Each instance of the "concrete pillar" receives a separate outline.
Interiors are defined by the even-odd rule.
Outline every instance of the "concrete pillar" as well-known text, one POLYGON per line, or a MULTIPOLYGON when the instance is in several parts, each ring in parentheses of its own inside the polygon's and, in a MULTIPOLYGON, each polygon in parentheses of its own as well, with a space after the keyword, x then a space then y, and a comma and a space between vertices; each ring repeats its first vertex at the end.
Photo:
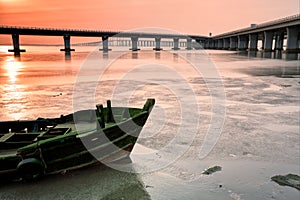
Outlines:
POLYGON ((137 45, 138 41, 138 37, 131 37, 132 44, 132 48, 129 50, 136 51, 140 50, 137 45))
POLYGON ((204 47, 205 49, 209 49, 210 45, 210 41, 209 40, 205 40, 204 47))
POLYGON ((229 38, 224 38, 223 41, 223 48, 224 50, 228 50, 230 47, 230 42, 229 38))
POLYGON ((217 47, 218 49, 222 49, 223 47, 223 41, 224 40, 220 39, 218 41, 218 46, 217 47))
POLYGON ((216 41, 215 40, 211 40, 210 44, 210 48, 213 49, 217 48, 216 47, 216 41))
POLYGON ((262 41, 262 45, 261 49, 264 50, 264 37, 263 35, 262 41))
POLYGON ((65 35, 63 36, 64 42, 64 49, 60 49, 60 51, 70 52, 71 51, 75 51, 75 49, 71 49, 70 36, 71 35, 65 35))
POLYGON ((174 47, 171 49, 175 50, 179 50, 180 49, 179 46, 179 38, 173 38, 174 43, 174 47))
POLYGON ((192 43, 191 44, 192 40, 191 38, 187 38, 187 45, 186 49, 189 50, 193 49, 192 48, 192 45, 191 47, 192 43))
POLYGON ((102 37, 102 43, 103 49, 99 49, 100 51, 107 52, 111 50, 110 48, 109 50, 109 36, 105 36, 107 35, 103 36, 102 37))
POLYGON ((212 40, 208 40, 207 47, 209 49, 213 48, 212 47, 212 40))
POLYGON ((237 38, 235 37, 230 37, 230 48, 228 49, 233 50, 237 50, 237 38))
POLYGON ((20 56, 20 52, 26 52, 26 50, 24 49, 20 49, 19 40, 19 34, 12 34, 13 48, 14 49, 10 49, 7 51, 12 52, 14 52, 15 57, 16 56, 20 56))
POLYGON ((248 49, 248 40, 247 36, 243 35, 239 35, 238 38, 238 50, 244 51, 248 49))
POLYGON ((282 51, 283 49, 284 34, 285 33, 277 33, 275 37, 275 46, 274 50, 277 51, 282 51))
POLYGON ((251 51, 257 51, 258 49, 257 50, 258 42, 258 35, 256 34, 249 34, 250 43, 249 46, 248 50, 251 51))
POLYGON ((272 51, 273 40, 274 32, 270 31, 265 31, 264 34, 264 50, 265 52, 269 52, 272 51))
POLYGON ((162 50, 162 48, 160 48, 161 38, 159 37, 155 37, 155 48, 153 48, 153 50, 158 51, 162 50))
POLYGON ((287 39, 286 52, 289 53, 299 53, 300 51, 298 40, 298 37, 300 32, 299 27, 288 27, 287 30, 287 39))

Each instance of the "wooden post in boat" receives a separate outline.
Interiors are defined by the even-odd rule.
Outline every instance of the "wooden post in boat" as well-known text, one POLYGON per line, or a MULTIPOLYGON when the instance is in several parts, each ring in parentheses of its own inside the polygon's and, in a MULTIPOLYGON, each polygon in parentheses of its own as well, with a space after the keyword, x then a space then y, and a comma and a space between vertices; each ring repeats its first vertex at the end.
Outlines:
POLYGON ((107 123, 111 122, 114 123, 115 122, 113 116, 111 105, 111 101, 109 100, 107 100, 107 117, 106 121, 107 123))
POLYGON ((101 128, 105 128, 105 124, 104 113, 104 109, 102 104, 98 105, 96 105, 98 113, 99 113, 100 120, 99 123, 101 128))

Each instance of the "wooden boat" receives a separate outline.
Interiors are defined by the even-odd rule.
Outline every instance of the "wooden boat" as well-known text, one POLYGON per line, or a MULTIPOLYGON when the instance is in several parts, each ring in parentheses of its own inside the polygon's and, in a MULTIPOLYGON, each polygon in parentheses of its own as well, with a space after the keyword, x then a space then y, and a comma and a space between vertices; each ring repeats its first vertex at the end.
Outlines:
POLYGON ((142 108, 111 107, 111 102, 107 100, 107 106, 105 109, 102 104, 96 106, 98 109, 83 110, 64 116, 48 119, 40 118, 36 120, 26 121, 12 121, 0 122, 0 176, 21 178, 25 180, 32 180, 46 174, 57 173, 90 165, 100 161, 103 162, 111 162, 128 157, 155 103, 155 99, 148 99, 142 108))

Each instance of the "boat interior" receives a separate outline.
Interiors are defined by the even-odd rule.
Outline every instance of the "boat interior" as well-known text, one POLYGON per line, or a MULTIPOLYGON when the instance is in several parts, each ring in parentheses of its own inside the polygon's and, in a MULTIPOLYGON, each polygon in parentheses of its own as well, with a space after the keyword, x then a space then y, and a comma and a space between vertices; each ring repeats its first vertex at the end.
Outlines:
POLYGON ((107 106, 105 109, 102 104, 96 105, 96 109, 83 110, 75 112, 66 116, 62 115, 58 118, 40 118, 36 120, 10 121, 4 121, 0 122, 0 150, 16 149, 35 142, 67 134, 73 131, 77 131, 77 134, 83 133, 81 131, 88 131, 107 128, 129 119, 144 111, 150 111, 155 103, 155 99, 148 99, 142 109, 137 108, 119 107, 111 107, 111 101, 107 99, 107 106))
POLYGON ((89 128, 92 129, 103 128, 108 127, 120 122, 124 121, 142 111, 142 109, 133 108, 115 107, 111 107, 110 101, 108 101, 107 108, 103 108, 102 104, 97 105, 97 110, 86 110, 78 111, 73 114, 71 114, 64 116, 63 115, 59 118, 51 119, 43 119, 23 121, 12 121, 0 122, 0 150, 11 149, 16 149, 32 143, 61 135, 67 134, 73 130, 78 130, 78 123, 85 129, 89 128), (94 127, 90 125, 94 123, 94 127))

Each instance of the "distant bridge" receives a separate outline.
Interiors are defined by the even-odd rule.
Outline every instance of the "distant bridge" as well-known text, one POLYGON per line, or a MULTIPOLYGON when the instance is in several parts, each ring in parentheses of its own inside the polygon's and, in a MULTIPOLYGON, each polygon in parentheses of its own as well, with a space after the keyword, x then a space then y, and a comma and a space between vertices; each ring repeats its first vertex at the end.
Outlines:
POLYGON ((192 49, 192 39, 196 40, 199 45, 205 42, 209 38, 204 36, 191 35, 173 34, 153 33, 131 32, 121 32, 103 31, 89 30, 67 29, 39 28, 35 27, 24 27, 4 26, 0 26, 0 34, 8 34, 12 35, 13 45, 13 49, 8 51, 14 52, 16 56, 25 50, 20 49, 19 38, 20 35, 45 36, 63 36, 64 40, 64 49, 60 49, 67 52, 74 51, 71 47, 70 38, 75 36, 76 37, 97 37, 102 38, 103 51, 109 51, 108 39, 111 37, 126 38, 130 38, 131 41, 125 40, 123 41, 130 43, 132 47, 131 50, 134 51, 140 50, 138 48, 138 42, 139 38, 151 38, 155 40, 155 46, 154 50, 162 50, 160 46, 161 42, 161 39, 173 39, 174 50, 179 50, 179 40, 186 40, 186 49, 192 49))
POLYGON ((161 45, 162 42, 168 46, 172 45, 174 50, 177 50, 184 46, 188 50, 195 48, 234 50, 239 50, 258 51, 258 41, 262 40, 262 47, 263 51, 268 52, 276 50, 283 51, 283 42, 285 38, 287 40, 286 49, 286 53, 300 53, 300 14, 298 14, 277 20, 264 23, 258 25, 254 24, 247 28, 237 30, 210 37, 195 35, 171 34, 132 32, 121 32, 103 31, 89 30, 67 29, 40 28, 30 27, 0 26, 0 34, 7 34, 12 35, 13 45, 13 49, 8 51, 14 52, 15 55, 20 55, 20 52, 24 52, 25 50, 20 49, 19 38, 20 35, 52 36, 62 36, 64 39, 64 49, 60 50, 66 52, 75 51, 71 47, 70 37, 97 37, 102 38, 102 50, 105 52, 109 51, 109 45, 113 46, 110 38, 121 38, 118 44, 121 46, 131 46, 131 51, 137 51, 139 46, 154 46, 153 49, 157 51, 162 50, 161 45), (160 41, 163 39, 168 41, 160 41))

